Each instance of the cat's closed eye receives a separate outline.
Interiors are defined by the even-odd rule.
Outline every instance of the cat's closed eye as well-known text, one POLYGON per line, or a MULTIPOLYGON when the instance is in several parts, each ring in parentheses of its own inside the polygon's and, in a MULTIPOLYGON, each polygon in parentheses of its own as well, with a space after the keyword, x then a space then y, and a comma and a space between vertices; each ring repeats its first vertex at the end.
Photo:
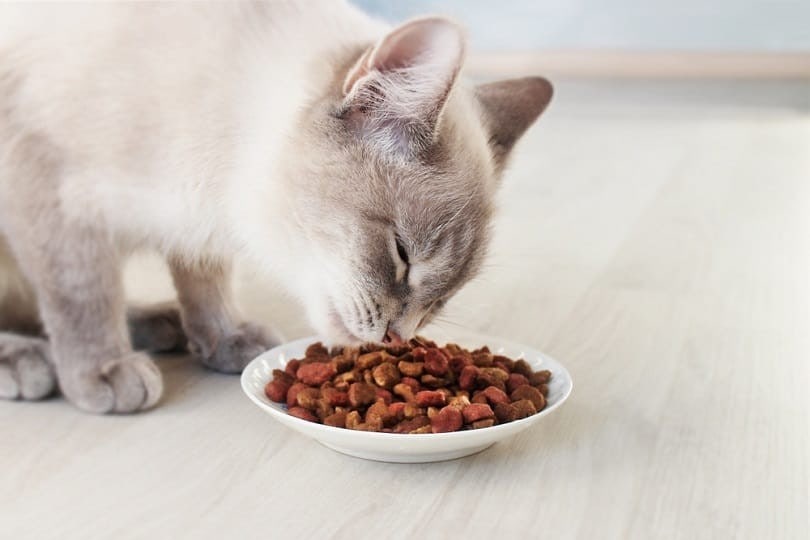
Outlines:
POLYGON ((397 235, 396 240, 396 247, 397 253, 400 259, 406 266, 410 265, 409 257, 406 249, 403 244, 401 239, 397 235))

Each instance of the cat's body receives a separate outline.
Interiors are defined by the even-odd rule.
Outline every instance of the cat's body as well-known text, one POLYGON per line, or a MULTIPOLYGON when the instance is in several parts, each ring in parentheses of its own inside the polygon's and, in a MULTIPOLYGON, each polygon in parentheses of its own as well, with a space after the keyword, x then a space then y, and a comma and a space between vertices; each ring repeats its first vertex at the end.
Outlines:
POLYGON ((120 283, 120 260, 136 248, 156 249, 168 258, 183 311, 183 324, 192 352, 216 370, 235 371, 270 342, 260 328, 239 321, 228 290, 230 260, 241 254, 284 279, 308 305, 315 326, 339 340, 382 339, 387 335, 410 334, 473 273, 483 254, 492 197, 505 153, 551 97, 546 83, 528 82, 511 92, 528 103, 518 107, 503 99, 506 87, 486 87, 479 95, 453 87, 463 51, 462 39, 452 24, 433 18, 402 27, 381 41, 389 29, 340 1, 310 2, 0 6, 0 396, 35 398, 49 394, 57 379, 65 395, 83 409, 100 412, 137 410, 152 405, 161 395, 160 374, 146 354, 131 351, 120 283), (50 341, 20 336, 41 321, 50 341))

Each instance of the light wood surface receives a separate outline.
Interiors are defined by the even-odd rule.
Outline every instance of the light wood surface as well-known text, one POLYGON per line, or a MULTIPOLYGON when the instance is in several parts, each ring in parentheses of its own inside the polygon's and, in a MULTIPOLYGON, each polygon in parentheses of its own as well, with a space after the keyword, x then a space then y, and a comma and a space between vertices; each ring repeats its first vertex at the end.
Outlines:
MULTIPOLYGON (((0 537, 12 539, 313 538, 803 539, 809 537, 810 365, 810 85, 802 83, 562 82, 554 104, 520 147, 504 185, 492 256, 486 272, 451 303, 447 319, 455 324, 536 346, 562 361, 572 373, 575 391, 567 404, 533 429, 471 458, 427 465, 390 465, 345 457, 291 432, 272 420, 242 396, 237 378, 210 373, 179 356, 160 359, 168 391, 158 409, 138 416, 96 417, 80 413, 59 399, 33 404, 0 402, 0 537)), ((309 333, 297 307, 250 273, 239 280, 246 312, 273 323, 290 339, 309 333)), ((171 291, 161 264, 143 258, 128 268, 129 291, 139 301, 165 298, 171 291)))

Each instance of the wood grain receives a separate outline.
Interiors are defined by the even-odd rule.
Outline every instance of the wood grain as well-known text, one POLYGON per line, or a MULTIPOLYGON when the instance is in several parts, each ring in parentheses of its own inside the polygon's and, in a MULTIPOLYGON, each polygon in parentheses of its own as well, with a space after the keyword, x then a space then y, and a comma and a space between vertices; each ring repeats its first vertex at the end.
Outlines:
MULTIPOLYGON (((810 83, 724 83, 562 82, 548 115, 521 145, 504 184, 491 261, 485 272, 450 304, 446 329, 455 324, 537 346, 563 362, 573 374, 574 392, 569 402, 535 428, 473 457, 437 464, 396 465, 364 461, 339 455, 276 424, 241 395, 237 378, 210 373, 181 357, 161 358, 168 393, 158 409, 139 416, 95 417, 78 412, 59 399, 36 404, 0 403, 0 525, 3 538, 499 538, 626 539, 808 538, 810 430, 807 392, 810 370, 810 83)), ((239 285, 247 313, 276 325, 291 340, 309 332, 298 308, 253 274, 245 271, 239 285)), ((127 270, 131 296, 140 301, 163 299, 171 292, 163 267, 152 259, 141 259, 127 270)))

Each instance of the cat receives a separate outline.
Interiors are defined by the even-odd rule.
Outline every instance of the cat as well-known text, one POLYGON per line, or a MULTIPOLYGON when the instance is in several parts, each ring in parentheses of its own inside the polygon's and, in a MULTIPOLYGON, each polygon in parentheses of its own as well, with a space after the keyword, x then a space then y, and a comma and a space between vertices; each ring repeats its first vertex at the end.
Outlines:
POLYGON ((236 372, 273 343, 263 326, 242 320, 229 292, 232 261, 238 256, 279 277, 305 305, 314 328, 334 342, 399 341, 415 334, 479 269, 486 250, 494 198, 511 148, 550 102, 553 87, 543 78, 533 77, 469 86, 458 78, 465 54, 465 35, 453 21, 438 17, 415 18, 392 29, 345 2, 310 0, 306 2, 4 5, 0 9, 0 397, 38 400, 59 389, 77 408, 94 413, 129 413, 153 407, 162 394, 161 373, 147 353, 187 344, 191 354, 214 371, 236 372), (120 266, 128 254, 140 249, 158 250, 168 261, 181 310, 126 311, 120 266))

